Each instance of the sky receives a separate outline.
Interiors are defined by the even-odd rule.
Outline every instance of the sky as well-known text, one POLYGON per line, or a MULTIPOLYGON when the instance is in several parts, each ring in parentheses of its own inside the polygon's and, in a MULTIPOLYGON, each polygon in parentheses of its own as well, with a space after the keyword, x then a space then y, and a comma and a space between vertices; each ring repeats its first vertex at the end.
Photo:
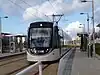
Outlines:
MULTIPOLYGON (((81 0, 0 0, 0 17, 2 17, 1 20, 2 28, 2 32, 9 32, 13 34, 27 34, 27 30, 30 23, 36 21, 52 21, 52 16, 50 15, 55 14, 64 14, 60 20, 58 25, 67 33, 73 38, 71 39, 75 39, 78 32, 82 32, 83 28, 82 30, 83 25, 80 29, 80 24, 85 24, 86 29, 87 31, 87 20, 86 22, 87 17, 84 13, 84 15, 80 15, 81 12, 87 13, 90 15, 88 16, 92 17, 91 8, 91 3, 93 2, 90 2, 82 3, 81 0), (9 17, 7 18, 2 18, 6 16, 7 16, 9 17)), ((94 0, 95 8, 94 13, 95 11, 95 26, 98 24, 100 23, 100 16, 99 18, 100 12, 100 0, 94 0)), ((90 32, 91 30, 92 32, 92 22, 90 17, 90 32)), ((96 28, 96 31, 98 31, 98 29, 99 28, 95 27, 96 28)), ((92 0, 88 0, 86 1, 90 1, 92 0)))

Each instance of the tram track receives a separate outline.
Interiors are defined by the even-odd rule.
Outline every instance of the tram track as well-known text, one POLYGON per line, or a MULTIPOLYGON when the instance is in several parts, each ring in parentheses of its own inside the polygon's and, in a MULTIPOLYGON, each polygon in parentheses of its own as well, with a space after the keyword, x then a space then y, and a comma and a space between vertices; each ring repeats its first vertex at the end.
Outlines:
POLYGON ((0 58, 0 62, 2 60, 8 59, 7 58, 9 59, 10 58, 16 57, 22 55, 26 55, 26 52, 21 52, 23 53, 14 53, 10 54, 8 53, 7 55, 3 54, 1 54, 0 58))
MULTIPOLYGON (((24 55, 19 55, 21 56, 17 56, 9 58, 5 58, 1 60, 0 61, 0 75, 14 75, 21 71, 29 66, 31 66, 27 63, 26 56, 24 55)), ((43 66, 43 70, 44 70, 51 65, 50 63, 48 64, 43 64, 42 68, 43 66)), ((38 75, 39 71, 38 70, 38 66, 36 70, 32 72, 33 74, 34 75, 38 75)))
MULTIPOLYGON (((55 66, 54 66, 56 64, 58 66, 58 62, 57 63, 51 63, 51 64, 42 64, 42 71, 43 71, 43 75, 48 75, 47 72, 50 72, 49 70, 51 69, 51 72, 55 71, 56 72, 56 74, 54 74, 55 75, 57 74, 57 67, 55 68, 55 66), (46 71, 48 71, 46 72, 46 71), (45 73, 46 72, 46 74, 45 73), (56 70, 55 69, 56 69, 56 70)), ((33 69, 31 69, 31 71, 29 73, 26 73, 22 75, 39 75, 39 67, 38 66, 35 66, 33 69)), ((14 72, 10 73, 6 75, 15 75, 16 73, 19 73, 14 71, 14 72)), ((21 70, 19 69, 20 71, 19 71, 20 72, 21 70)), ((28 67, 28 66, 27 66, 28 67)), ((25 68, 24 68, 25 69, 25 68)), ((53 75, 53 74, 52 75, 53 75)))
POLYGON ((0 66, 2 66, 8 64, 21 60, 26 59, 24 58, 26 57, 14 60, 7 62, 1 64, 0 62, 0 66))
MULTIPOLYGON (((26 55, 19 55, 21 56, 17 56, 13 57, 0 60, 0 75, 16 75, 16 74, 29 66, 30 66, 27 62, 26 55), (9 60, 8 61, 8 59, 9 59, 9 60)), ((52 63, 46 64, 42 64, 43 66, 42 65, 43 70, 42 68, 43 72, 43 75, 57 75, 58 65, 59 62, 55 62, 55 63, 50 64, 52 63)), ((32 70, 32 74, 34 75, 38 75, 39 74, 38 67, 38 65, 33 72, 32 70)))
POLYGON ((24 66, 11 72, 7 73, 7 75, 14 75, 24 69, 30 65, 28 64, 24 66))
MULTIPOLYGON (((45 66, 44 64, 42 70, 45 70, 48 66, 49 68, 50 64, 46 64, 45 66)), ((33 75, 38 75, 39 73, 39 71, 35 72, 37 73, 33 73, 33 75)))
POLYGON ((20 55, 16 56, 18 55, 11 57, 7 57, 3 59, 0 60, 0 75, 14 75, 16 74, 12 74, 19 71, 29 66, 28 62, 27 64, 26 55, 24 54, 21 55, 20 55))
POLYGON ((59 63, 58 62, 56 63, 51 64, 43 70, 43 75, 57 75, 58 69, 58 65, 59 63))
POLYGON ((19 54, 21 55, 17 54, 19 55, 8 56, 0 57, 0 62, 5 62, 13 60, 20 58, 24 56, 26 56, 26 54, 19 54))
POLYGON ((20 71, 29 66, 29 65, 26 61, 26 59, 21 59, 23 60, 14 61, 16 62, 11 63, 1 66, 0 67, 0 72, 1 70, 0 75, 16 75, 14 74, 20 71))
MULTIPOLYGON (((43 75, 57 75, 58 69, 59 61, 55 61, 57 62, 53 62, 52 64, 47 64, 47 65, 43 67, 43 75)), ((64 53, 64 54, 59 60, 67 53, 73 48, 69 48, 67 51, 67 52, 64 53)), ((38 72, 34 74, 32 75, 38 75, 40 73, 38 72)))

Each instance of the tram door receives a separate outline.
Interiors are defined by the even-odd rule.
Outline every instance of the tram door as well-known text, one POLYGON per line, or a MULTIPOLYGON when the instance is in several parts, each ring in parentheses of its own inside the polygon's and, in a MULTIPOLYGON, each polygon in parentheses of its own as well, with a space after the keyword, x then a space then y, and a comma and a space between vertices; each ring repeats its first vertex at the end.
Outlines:
POLYGON ((11 53, 15 52, 15 42, 10 42, 10 51, 11 53))

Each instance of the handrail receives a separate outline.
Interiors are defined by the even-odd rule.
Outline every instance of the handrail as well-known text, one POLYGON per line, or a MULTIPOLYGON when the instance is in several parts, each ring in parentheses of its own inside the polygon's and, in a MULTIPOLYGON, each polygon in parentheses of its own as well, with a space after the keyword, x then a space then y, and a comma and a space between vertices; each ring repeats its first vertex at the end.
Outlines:
MULTIPOLYGON (((27 73, 29 73, 35 68, 33 67, 39 66, 39 75, 42 75, 42 65, 41 61, 38 61, 38 62, 32 65, 18 73, 15 75, 28 75, 26 74, 30 75, 27 73)), ((31 73, 31 75, 32 75, 32 74, 31 73)))

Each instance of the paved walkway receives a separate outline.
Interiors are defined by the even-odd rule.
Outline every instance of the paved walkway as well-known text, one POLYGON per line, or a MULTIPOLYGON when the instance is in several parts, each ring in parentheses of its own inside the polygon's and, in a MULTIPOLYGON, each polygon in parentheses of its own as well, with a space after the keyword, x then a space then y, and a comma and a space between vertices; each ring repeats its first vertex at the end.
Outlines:
POLYGON ((71 75, 100 75, 100 59, 99 61, 96 57, 95 59, 93 58, 89 58, 87 57, 87 53, 83 52, 80 52, 79 48, 78 50, 77 48, 73 62, 72 68, 71 75))

